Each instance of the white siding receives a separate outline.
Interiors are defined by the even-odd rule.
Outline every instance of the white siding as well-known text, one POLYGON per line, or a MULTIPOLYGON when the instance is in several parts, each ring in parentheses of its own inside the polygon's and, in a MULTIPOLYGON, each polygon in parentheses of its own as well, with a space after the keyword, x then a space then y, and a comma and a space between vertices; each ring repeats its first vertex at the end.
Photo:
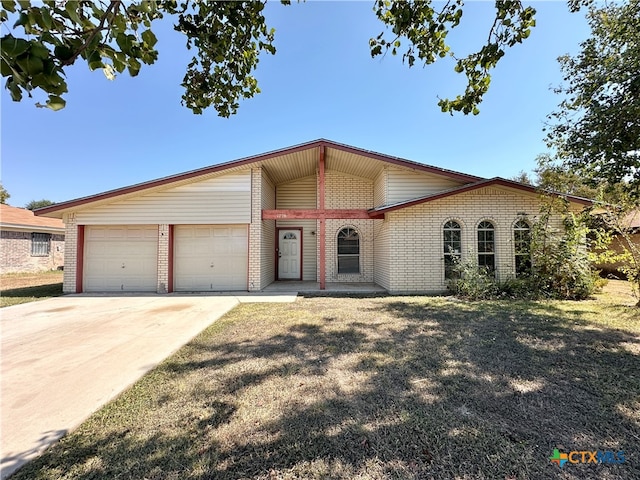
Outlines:
POLYGON ((387 204, 392 204, 425 196, 453 188, 462 184, 461 182, 457 182, 435 175, 411 171, 396 169, 389 169, 387 173, 387 204))
MULTIPOLYGON (((275 220, 262 220, 261 245, 261 282, 260 289, 264 288, 275 280, 275 220)), ((262 175, 262 187, 261 191, 262 197, 261 199, 262 209, 275 209, 275 189, 263 170, 262 175)))
POLYGON ((374 180, 374 207, 378 207, 380 206, 387 205, 387 170, 382 170, 374 180))
POLYGON ((228 224, 249 223, 251 219, 251 207, 250 202, 251 190, 250 171, 245 173, 229 174, 128 199, 77 212, 77 224, 84 224, 209 224, 228 224))
POLYGON ((316 194, 316 176, 312 175, 286 184, 281 184, 276 187, 276 209, 315 209, 317 205, 316 194))
POLYGON ((303 254, 302 256, 303 280, 308 281, 317 281, 317 222, 313 219, 306 220, 277 220, 277 227, 298 227, 303 229, 303 254))

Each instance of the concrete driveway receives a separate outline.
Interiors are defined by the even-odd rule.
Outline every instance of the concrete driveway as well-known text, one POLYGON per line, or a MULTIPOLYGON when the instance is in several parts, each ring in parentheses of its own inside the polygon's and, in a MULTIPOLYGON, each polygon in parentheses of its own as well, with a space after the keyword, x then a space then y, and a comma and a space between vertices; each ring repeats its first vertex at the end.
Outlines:
POLYGON ((76 427, 86 418, 240 302, 247 301, 294 301, 295 294, 278 294, 269 296, 193 295, 92 296, 74 295, 0 309, 1 359, 1 456, 2 478, 6 477, 20 466, 36 456, 68 431, 76 427))

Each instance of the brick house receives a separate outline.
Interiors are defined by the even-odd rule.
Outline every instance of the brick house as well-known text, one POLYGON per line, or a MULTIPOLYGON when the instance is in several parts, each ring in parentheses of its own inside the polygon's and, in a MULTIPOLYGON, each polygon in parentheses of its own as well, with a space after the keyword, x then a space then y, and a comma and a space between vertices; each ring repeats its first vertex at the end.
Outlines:
MULTIPOLYGON (((135 291, 175 292, 188 291, 261 290, 273 282, 292 280, 317 282, 322 290, 329 283, 374 283, 391 292, 444 292, 453 257, 471 255, 501 278, 517 275, 527 262, 521 249, 532 220, 539 211, 539 193, 530 186, 499 178, 487 179, 364 150, 326 140, 316 141, 58 204, 38 210, 36 214, 63 219, 66 229, 64 292, 135 291)), ((587 199, 567 196, 576 211, 591 203, 587 199)))
POLYGON ((32 211, 3 204, 0 204, 0 273, 29 272, 52 270, 62 267, 64 263, 65 229, 64 223, 59 219, 34 216, 32 211))

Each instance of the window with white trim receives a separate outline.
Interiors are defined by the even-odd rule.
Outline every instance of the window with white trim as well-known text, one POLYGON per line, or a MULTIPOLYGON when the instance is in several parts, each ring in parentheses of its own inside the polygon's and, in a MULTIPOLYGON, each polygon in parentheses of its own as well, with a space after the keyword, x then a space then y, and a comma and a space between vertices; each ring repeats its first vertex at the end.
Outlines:
POLYGON ((36 233, 32 233, 31 252, 31 256, 47 256, 50 254, 51 240, 51 234, 45 233, 36 233))
POLYGON ((515 272, 516 276, 528 275, 531 271, 531 254, 530 250, 531 238, 531 232, 529 224, 523 220, 519 220, 514 225, 514 245, 515 267, 515 272))
POLYGON ((359 235, 355 229, 351 228, 343 228, 338 234, 337 243, 338 274, 356 274, 360 273, 360 265, 359 258, 360 254, 359 235))
POLYGON ((478 236, 478 266, 484 269, 491 273, 495 273, 495 226, 489 221, 482 221, 478 226, 477 232, 478 236))
POLYGON ((445 279, 451 279, 455 277, 454 267, 461 254, 461 228, 458 222, 452 220, 445 223, 443 229, 443 246, 445 279))

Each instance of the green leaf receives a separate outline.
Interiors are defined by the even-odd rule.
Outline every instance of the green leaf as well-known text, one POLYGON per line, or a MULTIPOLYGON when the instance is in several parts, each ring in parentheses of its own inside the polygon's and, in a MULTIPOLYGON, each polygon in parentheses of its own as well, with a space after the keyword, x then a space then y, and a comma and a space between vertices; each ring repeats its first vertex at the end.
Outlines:
POLYGON ((2 8, 14 14, 16 10, 15 5, 15 1, 13 0, 2 0, 2 8))
POLYGON ((33 76, 43 72, 44 66, 42 59, 35 56, 30 55, 19 58, 15 61, 25 73, 30 76, 33 76))
POLYGON ((10 66, 9 65, 4 59, 0 59, 0 73, 3 77, 7 77, 13 73, 10 66))
POLYGON ((147 46, 152 48, 157 42, 157 39, 154 33, 150 30, 147 30, 142 33, 142 39, 147 46))
POLYGON ((91 71, 95 70, 99 68, 103 68, 104 66, 103 61, 102 63, 102 58, 98 51, 94 50, 88 56, 87 60, 89 68, 91 71))
POLYGON ((46 106, 52 110, 56 111, 60 110, 66 106, 66 101, 60 97, 59 96, 51 95, 47 101, 46 106))
POLYGON ((134 77, 138 75, 140 70, 141 66, 140 62, 134 58, 130 58, 128 64, 128 70, 131 76, 134 77))
POLYGON ((21 12, 18 19, 14 24, 13 27, 23 26, 29 23, 29 17, 27 13, 23 12, 21 12))
POLYGON ((0 39, 0 48, 4 57, 14 58, 22 54, 28 50, 29 46, 29 42, 25 40, 20 38, 16 38, 9 34, 0 39))
POLYGON ((79 15, 77 11, 78 8, 81 8, 81 3, 77 1, 67 1, 65 5, 65 11, 70 19, 74 22, 80 24, 81 20, 79 15))
POLYGON ((54 56, 60 60, 64 61, 68 60, 73 57, 74 52, 73 51, 69 46, 65 45, 59 45, 54 48, 54 56))

